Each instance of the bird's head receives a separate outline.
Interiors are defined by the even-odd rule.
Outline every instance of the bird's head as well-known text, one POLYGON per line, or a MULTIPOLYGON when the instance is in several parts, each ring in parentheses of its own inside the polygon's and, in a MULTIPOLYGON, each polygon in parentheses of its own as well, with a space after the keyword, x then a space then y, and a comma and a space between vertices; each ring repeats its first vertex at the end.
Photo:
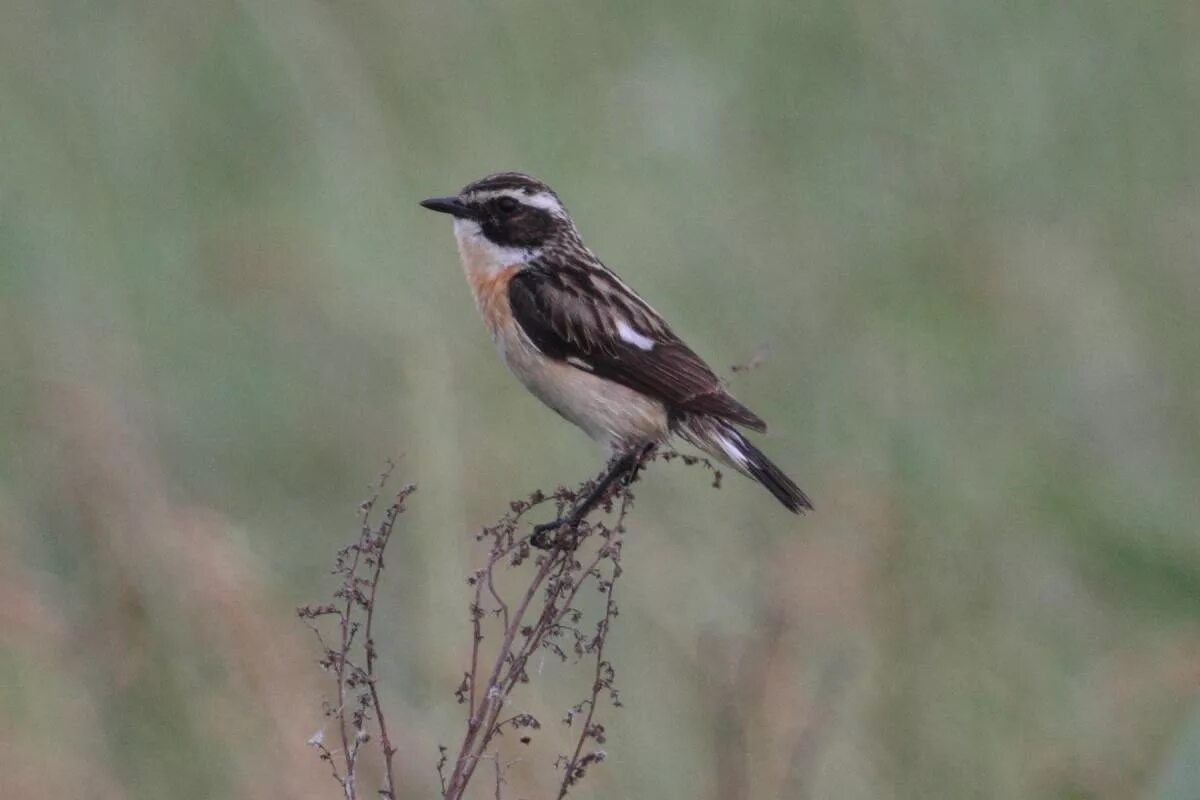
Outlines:
POLYGON ((494 250, 497 258, 512 263, 531 260, 547 247, 577 239, 578 235, 572 220, 555 192, 543 182, 524 173, 506 172, 491 175, 469 184, 454 196, 431 198, 421 202, 422 207, 453 216, 455 223, 455 232, 461 247, 465 244, 494 250))

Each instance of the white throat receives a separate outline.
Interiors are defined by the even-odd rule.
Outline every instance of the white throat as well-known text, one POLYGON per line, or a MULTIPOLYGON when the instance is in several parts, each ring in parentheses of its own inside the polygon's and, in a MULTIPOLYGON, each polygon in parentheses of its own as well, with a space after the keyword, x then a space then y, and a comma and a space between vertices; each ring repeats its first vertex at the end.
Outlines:
POLYGON ((479 224, 472 220, 457 218, 454 221, 454 231, 462 263, 469 276, 484 277, 494 275, 510 266, 527 263, 537 258, 542 251, 538 248, 520 248, 500 246, 490 241, 483 233, 479 224))

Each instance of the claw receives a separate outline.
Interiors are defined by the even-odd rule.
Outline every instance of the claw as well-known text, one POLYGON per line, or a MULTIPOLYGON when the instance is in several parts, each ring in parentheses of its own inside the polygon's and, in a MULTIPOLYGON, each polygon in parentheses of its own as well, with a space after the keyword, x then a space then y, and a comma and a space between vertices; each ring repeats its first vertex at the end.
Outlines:
POLYGON ((531 545, 536 548, 543 550, 548 550, 553 548, 555 543, 550 534, 564 524, 566 518, 560 518, 551 522, 536 525, 530 540, 531 545))
POLYGON ((569 534, 575 530, 581 521, 574 516, 570 514, 552 521, 534 526, 533 534, 530 539, 530 543, 533 547, 543 550, 557 549, 566 545, 569 534), (567 531, 556 536, 550 536, 551 533, 565 527, 567 531))

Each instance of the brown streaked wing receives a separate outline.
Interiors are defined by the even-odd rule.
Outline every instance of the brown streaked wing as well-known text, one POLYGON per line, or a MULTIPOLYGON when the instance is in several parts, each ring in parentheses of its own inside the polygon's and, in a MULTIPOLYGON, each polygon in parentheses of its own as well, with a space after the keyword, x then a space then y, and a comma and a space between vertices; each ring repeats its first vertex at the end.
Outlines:
POLYGON ((667 325, 638 298, 627 293, 619 282, 593 281, 589 272, 539 267, 535 264, 512 277, 507 290, 513 317, 536 347, 549 357, 636 390, 663 401, 671 411, 711 415, 764 432, 765 422, 730 395, 707 364, 674 334, 667 325), (617 332, 619 321, 655 344, 649 351, 624 341, 617 332))

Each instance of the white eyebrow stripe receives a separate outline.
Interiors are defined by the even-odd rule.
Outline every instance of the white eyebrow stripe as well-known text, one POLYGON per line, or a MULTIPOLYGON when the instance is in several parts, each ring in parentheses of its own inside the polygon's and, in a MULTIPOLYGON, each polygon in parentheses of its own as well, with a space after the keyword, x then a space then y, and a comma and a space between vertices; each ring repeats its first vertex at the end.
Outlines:
POLYGON ((623 320, 617 320, 617 331, 620 338, 625 342, 645 351, 651 351, 656 343, 651 339, 634 330, 630 325, 623 320))
POLYGON ((542 191, 532 195, 528 195, 521 191, 509 189, 498 189, 500 190, 480 191, 471 193, 471 198, 476 202, 484 202, 499 197, 510 197, 523 204, 546 211, 557 216, 565 216, 565 211, 556 197, 551 193, 542 191))
POLYGON ((531 196, 526 196, 518 198, 522 202, 533 207, 548 211, 556 215, 562 215, 564 210, 560 202, 551 194, 547 192, 539 192, 531 196))

